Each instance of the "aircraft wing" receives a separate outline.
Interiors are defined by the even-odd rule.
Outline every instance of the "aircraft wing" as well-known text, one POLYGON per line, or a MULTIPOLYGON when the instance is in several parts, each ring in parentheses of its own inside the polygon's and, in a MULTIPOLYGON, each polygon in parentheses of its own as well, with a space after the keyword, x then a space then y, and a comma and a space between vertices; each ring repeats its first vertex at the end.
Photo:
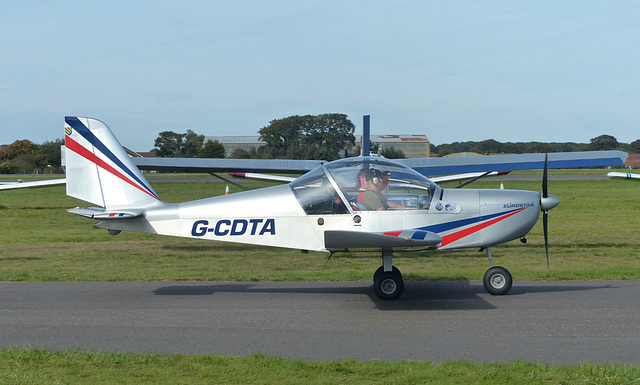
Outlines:
POLYGON ((131 159, 136 166, 142 170, 174 171, 191 172, 232 172, 245 173, 249 172, 270 173, 296 174, 305 173, 311 170, 320 164, 327 163, 326 161, 316 160, 297 160, 275 159, 238 159, 216 158, 152 158, 136 157, 131 159))
POLYGON ((52 180, 35 181, 21 182, 14 182, 8 183, 0 182, 0 190, 6 190, 24 188, 28 188, 45 187, 49 186, 65 184, 67 179, 54 179, 52 180))
POLYGON ((240 178, 263 180, 275 181, 280 182, 289 183, 296 179, 295 177, 290 177, 274 175, 258 173, 248 173, 229 172, 228 174, 233 177, 240 178))
MULTIPOLYGON (((471 172, 496 171, 535 170, 544 169, 544 153, 535 154, 494 155, 433 158, 396 159, 401 163, 414 169, 424 175, 436 175, 459 174, 471 172)), ((621 151, 582 151, 578 152, 549 152, 549 168, 571 168, 617 166, 621 166, 629 154, 621 151)))
MULTIPOLYGON (((133 163, 141 169, 148 170, 198 172, 272 173, 295 174, 308 172, 325 161, 315 160, 250 159, 173 158, 132 158, 133 163)), ((400 163, 408 166, 420 173, 427 176, 489 172, 544 169, 545 153, 532 154, 496 155, 459 157, 395 159, 400 163)), ((621 151, 588 151, 580 152, 548 153, 549 168, 579 168, 598 167, 622 165, 628 154, 621 151)))
MULTIPOLYGON (((424 175, 439 175, 458 174, 474 172, 530 170, 543 169, 544 165, 545 153, 531 154, 496 155, 476 156, 432 158, 397 159, 397 161, 414 169, 424 175)), ((548 153, 548 167, 553 169, 572 168, 582 168, 612 166, 622 165, 628 154, 621 151, 606 151, 567 152, 555 153, 548 153)))
POLYGON ((625 173, 619 172, 611 172, 607 174, 607 177, 612 178, 635 179, 640 179, 640 174, 625 173))
POLYGON ((461 180, 478 178, 488 176, 492 176, 508 174, 511 171, 505 171, 497 172, 485 172, 467 173, 450 175, 434 177, 429 178, 435 183, 439 183, 444 182, 461 180))

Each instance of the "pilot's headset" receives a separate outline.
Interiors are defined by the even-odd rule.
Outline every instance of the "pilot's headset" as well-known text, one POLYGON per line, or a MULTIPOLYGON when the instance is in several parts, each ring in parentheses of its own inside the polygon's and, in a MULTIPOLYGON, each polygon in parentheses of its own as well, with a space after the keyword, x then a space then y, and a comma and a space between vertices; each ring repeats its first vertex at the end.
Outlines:
POLYGON ((381 190, 385 188, 388 184, 389 180, 387 173, 384 173, 376 169, 362 169, 359 173, 359 180, 361 188, 366 188, 368 181, 370 181, 381 190))

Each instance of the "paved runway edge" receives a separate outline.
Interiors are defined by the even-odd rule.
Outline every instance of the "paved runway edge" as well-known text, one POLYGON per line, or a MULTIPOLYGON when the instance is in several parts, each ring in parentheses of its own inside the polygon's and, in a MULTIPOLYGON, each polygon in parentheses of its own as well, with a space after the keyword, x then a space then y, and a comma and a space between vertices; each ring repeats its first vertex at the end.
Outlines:
POLYGON ((640 281, 564 281, 560 282, 518 281, 507 296, 491 296, 484 291, 481 281, 456 281, 452 282, 407 282, 405 294, 397 301, 381 301, 372 293, 371 282, 0 282, 0 332, 4 336, 1 347, 30 346, 54 350, 73 348, 108 351, 245 355, 257 353, 314 360, 332 360, 350 358, 361 360, 419 360, 437 362, 460 360, 479 362, 520 360, 556 364, 568 364, 582 362, 640 364, 640 328, 636 325, 640 315, 640 281))

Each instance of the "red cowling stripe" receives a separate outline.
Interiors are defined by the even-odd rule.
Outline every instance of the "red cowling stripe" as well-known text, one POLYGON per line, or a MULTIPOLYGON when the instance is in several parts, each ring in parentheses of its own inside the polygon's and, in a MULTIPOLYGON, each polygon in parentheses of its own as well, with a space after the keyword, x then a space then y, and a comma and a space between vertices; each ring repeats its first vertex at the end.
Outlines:
POLYGON ((494 219, 471 227, 442 237, 442 242, 440 247, 442 247, 474 233, 490 226, 514 215, 526 209, 526 207, 521 209, 505 215, 494 219))

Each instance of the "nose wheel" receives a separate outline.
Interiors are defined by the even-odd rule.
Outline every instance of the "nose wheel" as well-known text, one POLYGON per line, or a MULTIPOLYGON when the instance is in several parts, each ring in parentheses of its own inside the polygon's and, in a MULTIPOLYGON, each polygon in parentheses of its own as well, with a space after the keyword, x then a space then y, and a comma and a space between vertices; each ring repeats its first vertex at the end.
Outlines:
POLYGON ((492 295, 504 295, 511 289, 513 282, 512 276, 506 268, 499 266, 495 266, 493 260, 491 253, 490 248, 486 248, 485 250, 491 266, 492 267, 485 272, 483 279, 483 284, 486 291, 492 295))
POLYGON ((511 289, 513 281, 512 277, 509 271, 501 266, 496 266, 489 269, 485 274, 483 280, 483 284, 486 291, 492 295, 504 295, 511 289))

